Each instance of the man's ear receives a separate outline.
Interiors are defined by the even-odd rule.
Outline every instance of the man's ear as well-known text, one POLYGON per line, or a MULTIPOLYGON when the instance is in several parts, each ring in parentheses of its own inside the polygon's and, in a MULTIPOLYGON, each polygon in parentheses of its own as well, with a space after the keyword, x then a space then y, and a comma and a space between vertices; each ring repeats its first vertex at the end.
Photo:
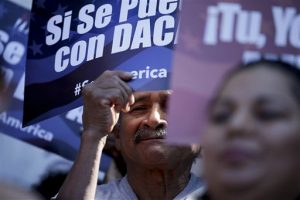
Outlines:
POLYGON ((120 141, 120 131, 121 129, 120 122, 118 121, 114 128, 112 132, 114 134, 115 138, 115 145, 116 149, 120 151, 121 147, 119 146, 121 146, 120 141))

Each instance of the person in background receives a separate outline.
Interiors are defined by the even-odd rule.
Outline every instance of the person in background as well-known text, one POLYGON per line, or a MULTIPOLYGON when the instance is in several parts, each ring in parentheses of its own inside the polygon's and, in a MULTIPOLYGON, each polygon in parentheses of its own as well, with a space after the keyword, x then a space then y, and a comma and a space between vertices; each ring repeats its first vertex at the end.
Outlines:
MULTIPOLYGON (((25 199, 36 200, 42 200, 42 197, 37 194, 36 192, 27 190, 18 186, 10 184, 7 184, 7 183, 0 180, 0 199, 3 200, 21 200, 25 199)), ((7 104, 8 99, 7 94, 5 90, 5 73, 2 66, 0 64, 0 113, 5 107, 6 102, 7 104)))
POLYGON ((165 200, 174 199, 178 200, 188 199, 189 195, 203 187, 202 181, 190 172, 192 164, 199 151, 199 145, 183 146, 173 146, 165 143, 166 131, 167 126, 166 113, 168 99, 170 95, 170 91, 149 92, 133 92, 126 82, 132 80, 132 74, 118 71, 106 71, 92 83, 87 85, 84 89, 83 94, 84 105, 83 118, 83 131, 79 153, 71 170, 67 178, 55 199, 73 200, 71 199, 85 199, 89 200, 94 199, 109 200, 114 199, 133 200, 138 199, 142 200, 146 199, 165 200), (115 141, 117 149, 121 151, 127 166, 127 175, 120 180, 111 182, 97 187, 97 179, 101 155, 108 135, 114 133, 115 135, 115 141))
POLYGON ((2 111, 4 106, 4 102, 5 102, 4 100, 6 99, 4 93, 5 77, 4 71, 2 66, 0 64, 0 111, 2 111))
POLYGON ((31 191, 26 190, 22 188, 18 187, 14 185, 10 185, 5 183, 0 182, 0 199, 3 200, 42 200, 42 197, 41 197, 37 194, 31 191))
POLYGON ((222 200, 293 200, 300 199, 300 100, 300 72, 297 68, 281 62, 261 60, 236 69, 230 73, 221 86, 211 103, 208 113, 208 124, 203 137, 204 176, 207 182, 208 193, 199 199, 222 200))
POLYGON ((9 98, 11 91, 11 89, 7 82, 6 77, 6 72, 4 68, 4 67, 1 66, 1 63, 0 65, 0 112, 6 109, 10 100, 9 98))
POLYGON ((2 91, 4 86, 4 72, 3 67, 0 66, 0 91, 2 91))
POLYGON ((33 186, 33 190, 43 197, 45 199, 51 199, 57 192, 62 185, 67 175, 67 172, 59 171, 50 172, 46 174, 42 177, 41 181, 33 186))

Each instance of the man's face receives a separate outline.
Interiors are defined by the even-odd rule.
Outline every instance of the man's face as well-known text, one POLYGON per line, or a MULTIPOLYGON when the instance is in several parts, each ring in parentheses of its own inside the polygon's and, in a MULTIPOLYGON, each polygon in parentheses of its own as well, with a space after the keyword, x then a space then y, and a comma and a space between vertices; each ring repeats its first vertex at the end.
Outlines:
POLYGON ((176 147, 165 144, 166 129, 167 125, 166 114, 167 104, 170 93, 169 91, 162 91, 160 92, 151 92, 135 93, 135 102, 128 113, 123 113, 120 119, 121 121, 121 130, 119 136, 116 140, 117 147, 120 149, 128 165, 132 164, 135 165, 140 165, 154 167, 163 166, 164 168, 167 166, 172 167, 185 158, 189 160, 193 160, 192 147, 176 147))

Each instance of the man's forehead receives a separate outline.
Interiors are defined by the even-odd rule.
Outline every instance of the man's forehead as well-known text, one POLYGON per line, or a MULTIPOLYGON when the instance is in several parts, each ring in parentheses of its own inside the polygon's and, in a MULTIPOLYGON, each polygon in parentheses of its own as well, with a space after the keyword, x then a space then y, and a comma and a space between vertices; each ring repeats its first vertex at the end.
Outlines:
POLYGON ((165 98, 170 96, 172 92, 171 90, 162 90, 164 91, 159 91, 143 92, 135 92, 134 95, 136 101, 141 100, 151 99, 152 97, 156 97, 165 98))

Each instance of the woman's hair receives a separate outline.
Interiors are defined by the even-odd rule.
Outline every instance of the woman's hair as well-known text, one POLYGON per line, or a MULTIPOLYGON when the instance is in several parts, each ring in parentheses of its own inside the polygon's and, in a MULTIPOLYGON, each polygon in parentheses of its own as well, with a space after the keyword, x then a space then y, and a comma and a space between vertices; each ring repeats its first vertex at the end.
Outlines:
POLYGON ((258 60, 260 61, 251 62, 247 64, 241 64, 236 67, 228 73, 224 81, 223 87, 233 76, 234 76, 239 73, 247 70, 259 68, 265 68, 273 70, 276 70, 281 73, 284 74, 289 82, 291 89, 292 94, 294 95, 299 104, 300 104, 300 69, 295 66, 292 65, 282 61, 264 60, 258 60))

